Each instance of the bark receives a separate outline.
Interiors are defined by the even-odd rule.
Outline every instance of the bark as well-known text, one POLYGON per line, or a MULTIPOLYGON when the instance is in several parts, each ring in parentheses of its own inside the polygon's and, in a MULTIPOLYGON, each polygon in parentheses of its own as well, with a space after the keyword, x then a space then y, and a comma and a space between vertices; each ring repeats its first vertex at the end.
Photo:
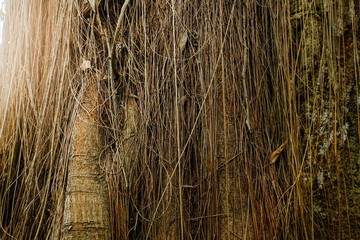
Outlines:
POLYGON ((248 196, 244 187, 247 182, 244 170, 240 168, 239 159, 236 152, 236 133, 235 122, 230 111, 224 105, 218 110, 223 109, 223 113, 218 118, 219 127, 218 128, 218 140, 217 142, 219 150, 219 173, 219 188, 221 201, 220 206, 221 212, 225 214, 221 222, 221 239, 251 239, 253 238, 251 218, 249 208, 248 196))
POLYGON ((132 211, 137 211, 129 206, 129 202, 130 202, 128 189, 132 184, 130 178, 132 177, 130 173, 133 166, 137 163, 139 151, 139 145, 137 141, 138 131, 139 124, 138 123, 139 110, 135 99, 131 98, 124 101, 124 126, 121 132, 120 155, 120 159, 121 171, 120 175, 124 177, 119 179, 116 184, 121 184, 123 189, 122 198, 124 200, 120 206, 121 209, 116 209, 115 212, 124 214, 119 221, 123 230, 120 236, 115 236, 122 239, 129 238, 128 231, 129 233, 129 219, 134 215, 132 211))
MULTIPOLYGON (((138 120, 139 113, 137 104, 134 99, 128 99, 125 104, 125 124, 122 133, 121 155, 123 163, 125 174, 130 172, 133 162, 137 159, 138 151, 138 145, 135 137, 138 131, 138 120)), ((127 180, 125 178, 127 184, 127 180)))
MULTIPOLYGON (((171 192, 168 190, 166 191, 164 200, 163 207, 164 208, 163 215, 159 220, 157 224, 157 230, 159 234, 157 235, 157 239, 162 240, 166 240, 179 239, 180 237, 178 233, 177 224, 176 224, 178 216, 178 214, 175 207, 174 192, 172 195, 174 196, 171 196, 171 192)), ((169 179, 165 180, 169 182, 169 179)))
POLYGON ((75 124, 73 139, 73 157, 69 160, 67 185, 66 190, 64 212, 61 239, 110 239, 110 220, 108 206, 109 201, 101 165, 101 159, 103 144, 99 131, 97 89, 95 84, 91 84, 85 88, 83 96, 82 104, 79 108, 79 112, 75 124))

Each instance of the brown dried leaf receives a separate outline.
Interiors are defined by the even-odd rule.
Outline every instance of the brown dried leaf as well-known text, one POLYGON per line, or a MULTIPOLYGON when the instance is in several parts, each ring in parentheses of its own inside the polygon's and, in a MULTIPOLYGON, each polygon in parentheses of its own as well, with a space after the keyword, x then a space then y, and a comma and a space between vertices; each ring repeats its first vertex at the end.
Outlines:
POLYGON ((286 143, 285 141, 283 144, 282 144, 271 154, 270 159, 270 164, 274 164, 278 159, 280 154, 281 154, 285 147, 286 143))

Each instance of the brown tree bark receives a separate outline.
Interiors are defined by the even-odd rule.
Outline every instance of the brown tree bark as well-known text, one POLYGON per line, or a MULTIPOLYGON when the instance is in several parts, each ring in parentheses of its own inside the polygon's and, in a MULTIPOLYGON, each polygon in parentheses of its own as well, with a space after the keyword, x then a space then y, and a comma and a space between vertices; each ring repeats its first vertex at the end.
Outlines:
POLYGON ((64 211, 61 235, 61 239, 110 239, 111 234, 110 229, 110 219, 108 207, 108 196, 103 173, 100 167, 101 163, 101 156, 103 145, 103 141, 99 133, 99 117, 97 89, 95 83, 91 83, 85 87, 82 103, 79 107, 78 115, 75 121, 75 126, 73 138, 73 157, 70 159, 68 169, 68 177, 66 190, 64 211))

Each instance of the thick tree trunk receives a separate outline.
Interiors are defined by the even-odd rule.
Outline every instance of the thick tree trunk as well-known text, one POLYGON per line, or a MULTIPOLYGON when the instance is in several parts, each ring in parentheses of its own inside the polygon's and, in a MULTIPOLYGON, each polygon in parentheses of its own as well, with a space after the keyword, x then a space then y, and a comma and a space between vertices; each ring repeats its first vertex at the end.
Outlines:
POLYGON ((75 122, 75 126, 73 140, 73 157, 69 160, 68 173, 62 229, 62 239, 110 239, 110 220, 108 206, 108 196, 101 166, 101 156, 103 144, 99 131, 97 89, 95 84, 91 84, 85 88, 83 96, 82 104, 79 108, 78 116, 75 122))

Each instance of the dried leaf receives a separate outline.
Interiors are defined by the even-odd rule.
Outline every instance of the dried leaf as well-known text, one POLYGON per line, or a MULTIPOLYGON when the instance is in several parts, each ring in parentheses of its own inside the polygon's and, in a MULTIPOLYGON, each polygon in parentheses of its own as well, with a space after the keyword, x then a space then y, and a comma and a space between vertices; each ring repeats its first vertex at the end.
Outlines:
POLYGON ((185 48, 186 44, 188 40, 188 34, 186 30, 182 35, 180 40, 179 42, 179 46, 181 53, 185 48))
POLYGON ((81 70, 84 71, 88 69, 91 69, 91 62, 88 60, 84 59, 80 66, 81 70))
POLYGON ((88 2, 89 2, 91 7, 94 12, 96 11, 96 6, 98 3, 97 2, 99 1, 93 0, 88 0, 88 2))
POLYGON ((271 154, 270 159, 270 164, 274 164, 278 159, 280 154, 281 154, 285 147, 286 143, 285 141, 283 144, 282 144, 271 154))

